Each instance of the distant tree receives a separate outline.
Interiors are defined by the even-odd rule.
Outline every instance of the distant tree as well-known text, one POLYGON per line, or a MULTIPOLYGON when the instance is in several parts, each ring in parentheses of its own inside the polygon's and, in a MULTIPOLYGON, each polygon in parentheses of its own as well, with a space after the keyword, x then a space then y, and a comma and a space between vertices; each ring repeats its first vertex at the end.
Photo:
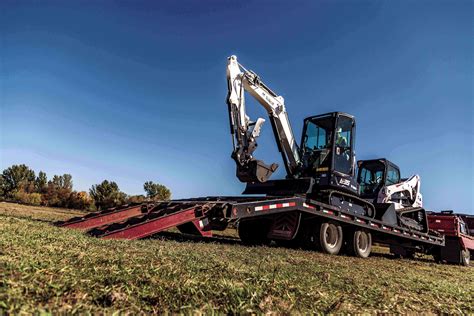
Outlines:
POLYGON ((28 193, 32 193, 34 190, 35 172, 28 167, 24 164, 20 165, 13 165, 7 169, 3 170, 0 183, 1 187, 0 191, 5 197, 9 198, 13 198, 16 191, 23 190, 28 193))
POLYGON ((0 174, 0 201, 1 201, 5 200, 6 196, 5 187, 3 175, 4 174, 0 174))
POLYGON ((126 199, 126 194, 120 191, 119 187, 115 182, 111 181, 104 180, 102 183, 92 186, 89 192, 94 201, 95 205, 99 210, 117 206, 125 203, 126 199))
POLYGON ((48 182, 46 173, 42 171, 41 170, 38 174, 38 175, 35 180, 35 186, 36 192, 40 193, 44 193, 47 189, 48 182))
POLYGON ((72 176, 69 174, 63 174, 62 176, 54 175, 52 181, 51 180, 52 184, 58 188, 67 189, 72 191, 73 185, 72 176))
POLYGON ((70 194, 68 204, 68 208, 79 209, 85 210, 90 209, 93 204, 93 200, 92 199, 88 193, 84 191, 78 192, 74 191, 70 194))
POLYGON ((47 186, 45 191, 43 194, 43 198, 42 202, 44 205, 60 207, 69 207, 71 195, 73 193, 72 189, 73 187, 72 176, 69 174, 65 174, 61 175, 54 175, 52 179, 47 182, 47 186))
POLYGON ((148 198, 150 198, 154 200, 169 200, 171 197, 171 192, 166 186, 150 181, 148 181, 144 183, 144 189, 146 193, 148 198))

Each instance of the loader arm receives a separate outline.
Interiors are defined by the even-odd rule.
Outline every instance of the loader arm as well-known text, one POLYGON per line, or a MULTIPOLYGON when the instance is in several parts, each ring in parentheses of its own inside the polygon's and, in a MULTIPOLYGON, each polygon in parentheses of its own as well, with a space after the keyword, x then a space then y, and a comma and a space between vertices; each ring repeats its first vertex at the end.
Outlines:
POLYGON ((265 120, 259 117, 254 123, 246 113, 245 102, 245 90, 249 93, 262 105, 268 114, 279 150, 282 155, 288 177, 293 178, 297 177, 300 161, 299 152, 285 107, 283 96, 279 96, 261 81, 258 75, 239 64, 236 56, 230 56, 228 60, 227 71, 228 91, 227 100, 233 145, 232 157, 237 165, 237 176, 241 182, 265 182, 278 167, 276 163, 269 165, 252 157, 257 145, 256 140, 260 134, 261 127, 265 120))
POLYGON ((399 183, 384 187, 379 193, 378 198, 378 203, 395 203, 395 206, 397 209, 405 207, 422 207, 422 195, 420 191, 420 185, 421 183, 420 176, 414 175, 408 179, 399 183))

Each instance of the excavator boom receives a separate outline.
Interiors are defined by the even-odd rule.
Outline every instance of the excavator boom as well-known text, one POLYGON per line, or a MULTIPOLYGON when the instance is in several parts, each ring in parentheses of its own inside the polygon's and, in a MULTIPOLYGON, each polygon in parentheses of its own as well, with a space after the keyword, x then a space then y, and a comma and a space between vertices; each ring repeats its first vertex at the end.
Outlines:
POLYGON ((279 96, 260 80, 259 76, 253 72, 246 69, 238 63, 236 55, 228 57, 227 73, 228 91, 227 100, 231 130, 234 146, 232 157, 237 163, 237 176, 241 182, 265 182, 278 167, 275 163, 268 165, 262 161, 254 158, 253 153, 257 146, 256 140, 260 134, 260 130, 265 120, 259 117, 254 123, 246 113, 245 102, 245 90, 249 93, 262 105, 267 112, 274 131, 275 138, 289 177, 296 177, 300 163, 299 150, 290 124, 283 97, 279 96))

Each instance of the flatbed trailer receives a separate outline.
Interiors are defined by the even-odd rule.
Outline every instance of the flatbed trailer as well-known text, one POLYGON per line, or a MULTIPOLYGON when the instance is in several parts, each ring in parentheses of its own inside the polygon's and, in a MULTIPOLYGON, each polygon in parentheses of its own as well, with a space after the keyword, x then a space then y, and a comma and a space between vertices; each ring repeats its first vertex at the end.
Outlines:
POLYGON ((432 254, 445 244, 444 237, 436 232, 422 232, 397 225, 391 225, 376 219, 352 213, 318 201, 296 196, 280 197, 267 197, 232 196, 228 197, 207 197, 161 202, 147 203, 93 213, 81 218, 74 218, 68 221, 56 223, 60 226, 81 229, 86 229, 91 236, 108 239, 136 239, 145 238, 176 226, 181 232, 204 236, 212 236, 212 230, 225 230, 232 222, 238 226, 250 223, 258 223, 258 227, 254 227, 250 235, 240 234, 242 241, 248 244, 258 244, 274 240, 278 244, 289 245, 293 242, 298 246, 296 242, 305 234, 312 231, 312 226, 317 226, 323 223, 332 223, 341 229, 347 241, 354 231, 364 231, 372 237, 370 243, 374 242, 390 245, 392 252, 399 255, 411 254, 417 252, 432 254))

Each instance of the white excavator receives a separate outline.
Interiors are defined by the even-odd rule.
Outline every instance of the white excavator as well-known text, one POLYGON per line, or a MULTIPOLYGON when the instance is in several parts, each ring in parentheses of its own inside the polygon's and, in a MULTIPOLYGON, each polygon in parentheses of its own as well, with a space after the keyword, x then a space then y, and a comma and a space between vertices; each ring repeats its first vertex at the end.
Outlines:
MULTIPOLYGON (((362 215, 372 217, 381 217, 388 204, 395 206, 396 210, 418 209, 422 207, 422 199, 420 191, 420 178, 416 175, 407 180, 401 180, 398 167, 385 159, 358 161, 359 171, 356 177, 356 161, 354 148, 355 120, 353 116, 343 112, 334 112, 305 118, 300 146, 296 141, 285 106, 284 98, 271 90, 255 72, 248 70, 239 63, 236 56, 229 56, 227 70, 228 93, 227 100, 233 144, 232 157, 236 163, 237 169, 236 175, 239 180, 248 184, 243 194, 263 194, 270 196, 302 195, 362 215), (245 91, 254 97, 267 113, 286 171, 286 179, 268 180, 278 167, 276 163, 267 164, 253 156, 265 119, 261 118, 252 121, 246 113, 245 91)), ((417 221, 426 216, 424 209, 421 214, 407 216, 417 221)))

